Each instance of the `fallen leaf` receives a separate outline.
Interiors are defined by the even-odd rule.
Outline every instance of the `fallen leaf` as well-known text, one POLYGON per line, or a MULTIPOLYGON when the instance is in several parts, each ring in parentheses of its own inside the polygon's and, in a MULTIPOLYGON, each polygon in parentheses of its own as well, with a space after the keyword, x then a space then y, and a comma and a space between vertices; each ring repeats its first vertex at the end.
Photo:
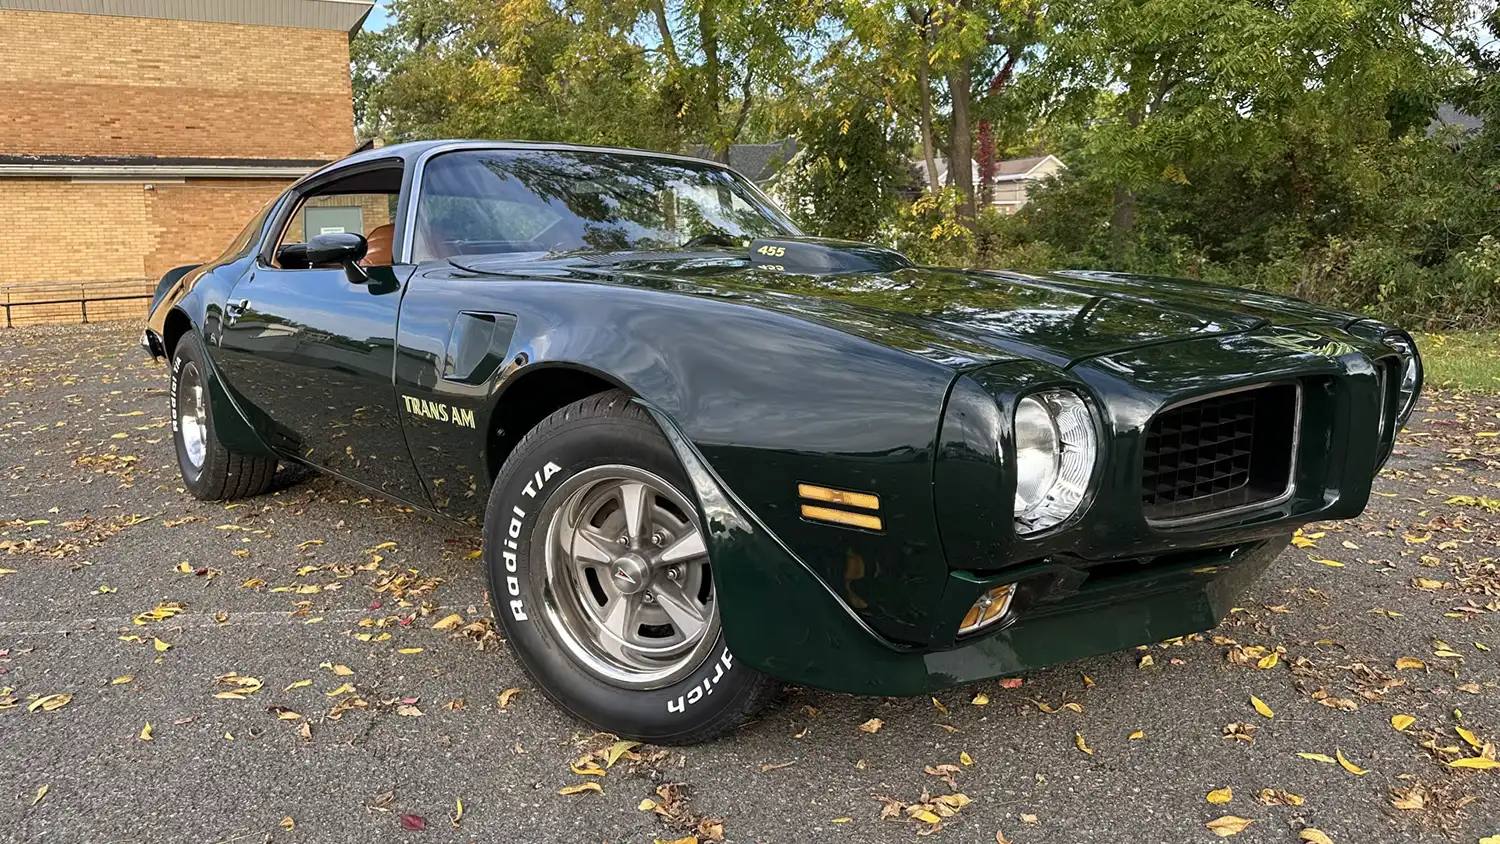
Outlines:
POLYGON ((1137 730, 1128 735, 1128 740, 1136 740, 1145 739, 1145 733, 1141 730, 1137 730))
POLYGON ((639 742, 633 741, 617 741, 606 749, 604 756, 605 764, 606 768, 612 767, 619 759, 624 754, 639 746, 639 742))
POLYGON ((564 787, 558 790, 558 794, 566 796, 575 795, 586 792, 598 792, 602 793, 602 787, 596 782, 592 781, 588 781, 574 785, 564 787))
POLYGON ((1398 731, 1404 731, 1414 723, 1416 719, 1412 716, 1404 714, 1398 714, 1391 717, 1390 722, 1393 728, 1398 731))
POLYGON ((1252 705, 1258 713, 1268 719, 1274 718, 1274 714, 1273 710, 1259 698, 1253 695, 1250 698, 1252 705))
POLYGON ((413 814, 403 814, 399 816, 399 823, 402 828, 411 831, 422 831, 426 829, 426 820, 421 816, 413 814))
POLYGON ((972 766, 975 764, 973 758, 966 751, 962 751, 959 758, 962 765, 967 766, 972 766))
POLYGON ((38 698, 27 707, 27 712, 35 712, 39 710, 49 712, 59 709, 70 703, 73 698, 73 694, 50 694, 38 698))
POLYGON ((158 638, 153 638, 153 645, 156 651, 161 652, 165 652, 171 649, 172 645, 158 638))
POLYGON ((1316 828, 1309 827, 1301 830, 1298 835, 1299 839, 1310 844, 1333 844, 1332 840, 1324 833, 1316 828))
POLYGON ((330 667, 331 672, 337 676, 353 676, 355 672, 346 665, 336 664, 330 667))
POLYGON ((1019 819, 1024 823, 1034 825, 1040 822, 1036 814, 1024 813, 1019 813, 1019 819))
POLYGON ((1206 823, 1206 827, 1220 837, 1229 837, 1243 831, 1254 821, 1231 815, 1226 815, 1206 823))
POLYGON ((1500 768, 1500 763, 1494 760, 1481 757, 1470 757, 1453 760, 1447 763, 1450 767, 1472 769, 1491 769, 1500 768))
POLYGON ((454 814, 450 816, 450 822, 455 829, 460 827, 462 818, 464 813, 464 807, 461 798, 455 798, 455 803, 456 809, 454 814))
POLYGON ((1425 792, 1421 786, 1415 786, 1409 789, 1403 790, 1391 789, 1391 803, 1396 809, 1411 811, 1424 809, 1426 805, 1425 792))
POLYGON ((408 648, 403 648, 397 649, 397 653, 405 655, 409 655, 423 652, 423 648, 417 647, 410 647, 408 648))
POLYGON ((1083 753, 1091 755, 1093 754, 1093 750, 1087 746, 1084 738, 1080 732, 1075 732, 1075 736, 1074 743, 1078 750, 1082 751, 1083 753))
POLYGON ((465 619, 459 613, 454 613, 445 617, 433 625, 433 629, 444 630, 450 630, 455 629, 461 626, 465 623, 465 619))
POLYGON ((1302 806, 1305 801, 1303 797, 1280 789, 1262 789, 1258 796, 1258 800, 1265 805, 1279 805, 1302 806))
POLYGON ((308 679, 295 681, 284 688, 284 691, 289 691, 295 689, 309 686, 312 684, 312 680, 308 679))
POLYGON ((1418 670, 1427 668, 1425 662, 1420 659, 1413 657, 1400 657, 1395 662, 1395 667, 1399 670, 1418 670))
POLYGON ((1024 678, 1006 678, 999 680, 999 687, 1006 689, 1014 689, 1021 688, 1024 682, 1024 678))
POLYGON ((1360 777, 1370 772, 1366 769, 1362 769, 1348 760, 1342 753, 1340 749, 1336 749, 1336 760, 1338 764, 1350 773, 1360 777))
POLYGON ((30 805, 35 806, 41 802, 50 790, 50 782, 49 784, 45 784, 38 789, 30 805))
POLYGON ((948 713, 948 708, 935 697, 931 697, 931 701, 934 707, 940 712, 944 714, 948 713))
POLYGON ((500 693, 497 698, 499 708, 504 709, 508 706, 513 698, 522 691, 520 688, 509 688, 500 693))
POLYGON ((1279 652, 1273 651, 1267 655, 1258 660, 1257 667, 1262 670, 1268 670, 1276 667, 1279 662, 1279 652))
POLYGON ((1477 738, 1474 733, 1462 727, 1455 727, 1455 732, 1468 744, 1477 749, 1483 749, 1483 744, 1477 738))
POLYGON ((325 696, 332 697, 337 697, 341 695, 347 694, 355 691, 355 687, 351 684, 345 683, 338 687, 325 693, 325 696))
POLYGON ((143 741, 149 741, 153 740, 153 729, 151 724, 147 722, 139 734, 139 739, 143 741))
POLYGON ((1335 560, 1322 558, 1309 558, 1313 562, 1332 567, 1345 567, 1344 563, 1335 560))
POLYGON ((990 700, 987 695, 981 692, 976 694, 971 701, 971 705, 978 706, 984 706, 989 704, 990 700))
POLYGON ((872 718, 859 725, 858 730, 872 734, 878 732, 883 726, 883 721, 878 718, 872 718))
POLYGON ((122 675, 111 680, 109 685, 120 685, 129 683, 134 679, 132 675, 122 675))
POLYGON ((1300 752, 1297 755, 1301 758, 1331 764, 1336 763, 1336 760, 1324 754, 1300 752))
POLYGON ((1231 787, 1226 787, 1208 792, 1205 799, 1212 804, 1225 804, 1232 800, 1233 795, 1231 787))

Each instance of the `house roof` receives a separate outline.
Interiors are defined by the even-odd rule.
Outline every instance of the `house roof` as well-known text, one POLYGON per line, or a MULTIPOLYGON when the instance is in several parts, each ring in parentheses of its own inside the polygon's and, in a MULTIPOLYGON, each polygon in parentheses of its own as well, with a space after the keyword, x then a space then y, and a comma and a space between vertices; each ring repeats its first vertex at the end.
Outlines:
POLYGON ((1464 112, 1453 104, 1446 103, 1439 105, 1435 119, 1428 125, 1428 134, 1431 135, 1444 126, 1457 126, 1463 133, 1477 132, 1484 128, 1485 122, 1482 118, 1464 112))
MULTIPOLYGON (((1033 178, 1030 174, 1044 162, 1050 159, 1057 161, 1060 166, 1067 167, 1055 155, 1046 155, 1003 160, 996 163, 996 171, 994 179, 997 182, 1021 181, 1033 178)), ((935 161, 940 182, 947 183, 948 161, 942 156, 936 156, 935 161)), ((924 162, 916 161, 912 166, 921 182, 925 184, 928 178, 924 162)), ((979 180, 979 170, 977 162, 971 161, 971 178, 976 185, 979 180)))
POLYGON ((361 27, 376 0, 0 0, 0 10, 81 14, 243 24, 355 32, 361 27))
MULTIPOLYGON (((731 146, 729 152, 729 166, 754 182, 763 182, 775 175, 798 150, 796 138, 788 137, 776 142, 764 144, 736 144, 731 146)), ((713 149, 709 145, 690 145, 684 152, 691 157, 713 160, 713 149)))

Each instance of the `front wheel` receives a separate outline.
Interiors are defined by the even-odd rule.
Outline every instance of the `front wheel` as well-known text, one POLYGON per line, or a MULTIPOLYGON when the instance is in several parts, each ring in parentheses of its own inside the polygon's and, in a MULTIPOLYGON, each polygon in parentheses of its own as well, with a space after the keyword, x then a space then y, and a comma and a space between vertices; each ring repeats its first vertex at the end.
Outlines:
POLYGON ((277 468, 277 459, 236 453, 222 444, 217 436, 209 406, 209 390, 206 358, 197 336, 189 330, 178 342, 171 361, 169 396, 174 444, 184 485, 189 493, 200 500, 228 500, 261 494, 270 487, 277 468))
POLYGON ((687 496, 688 480, 670 447, 648 414, 621 392, 613 391, 583 399, 553 414, 528 433, 510 456, 492 492, 486 516, 484 550, 496 614, 529 674, 553 701, 589 724, 617 735, 660 743, 691 743, 708 739, 740 726, 773 700, 779 684, 736 661, 724 643, 709 553, 697 509, 687 496))

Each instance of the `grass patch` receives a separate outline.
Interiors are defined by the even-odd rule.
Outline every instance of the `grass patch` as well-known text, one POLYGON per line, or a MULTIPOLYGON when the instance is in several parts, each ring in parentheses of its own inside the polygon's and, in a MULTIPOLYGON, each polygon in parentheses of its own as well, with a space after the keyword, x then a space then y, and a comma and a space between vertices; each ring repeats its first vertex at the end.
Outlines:
POLYGON ((1426 383, 1434 386, 1500 394, 1500 331, 1473 331, 1436 334, 1418 334, 1416 338, 1425 366, 1426 383))

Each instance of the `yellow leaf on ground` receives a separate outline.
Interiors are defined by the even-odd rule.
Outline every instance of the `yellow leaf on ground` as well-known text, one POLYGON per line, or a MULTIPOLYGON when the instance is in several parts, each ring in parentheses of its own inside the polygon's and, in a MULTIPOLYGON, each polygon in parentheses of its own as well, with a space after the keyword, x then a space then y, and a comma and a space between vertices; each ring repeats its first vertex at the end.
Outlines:
POLYGON ((577 762, 570 764, 570 769, 574 774, 582 776, 597 776, 601 777, 606 776, 606 771, 595 764, 591 761, 586 761, 582 766, 577 762))
POLYGON ((149 741, 153 740, 153 729, 151 724, 147 722, 139 735, 140 740, 145 741, 149 741))
POLYGON ((1345 567, 1344 563, 1335 560, 1322 558, 1310 558, 1313 562, 1332 567, 1345 567))
POLYGON ((1252 695, 1250 698, 1252 705, 1258 713, 1268 719, 1274 718, 1274 714, 1273 710, 1259 698, 1252 695))
POLYGON ((962 765, 967 766, 974 766, 974 759, 965 751, 961 752, 959 759, 962 765))
POLYGON ((1500 762, 1482 757, 1473 757, 1457 759, 1449 762, 1448 766, 1457 768, 1480 769, 1486 770, 1491 769, 1500 768, 1500 762))
POLYGON ((989 704, 990 700, 987 695, 981 692, 976 694, 971 701, 971 704, 977 706, 984 706, 989 704))
POLYGON ((465 621, 462 615, 454 613, 445 617, 433 625, 433 629, 446 630, 455 629, 463 625, 465 621))
POLYGON ((667 840, 659 839, 655 839, 654 844, 699 844, 699 840, 697 836, 687 836, 682 838, 667 840))
POLYGON ((1415 670, 1424 669, 1426 666, 1422 660, 1414 657, 1400 657, 1395 662, 1395 667, 1399 670, 1415 670))
POLYGON ((606 749, 604 757, 606 767, 612 767, 619 759, 624 754, 639 746, 639 742, 626 740, 616 742, 606 749))
POLYGON ((31 805, 34 806, 40 803, 44 798, 50 789, 50 784, 43 784, 37 791, 31 805))
POLYGON ((122 675, 111 680, 110 685, 119 685, 129 683, 134 679, 132 675, 122 675))
POLYGON ((1138 668, 1143 669, 1154 666, 1154 657, 1149 653, 1142 656, 1141 657, 1138 662, 1138 668))
POLYGON ((948 710, 946 706, 935 697, 931 697, 931 702, 936 709, 942 713, 947 714, 948 710))
POLYGON ((1351 762, 1342 754, 1341 750, 1336 749, 1336 758, 1339 765, 1352 774, 1359 776, 1369 773, 1368 769, 1363 769, 1351 762))
POLYGON ((653 800, 649 798, 646 798, 641 800, 637 807, 638 811, 652 811, 659 805, 653 800))
POLYGON ((1233 793, 1231 787, 1226 787, 1208 792, 1205 799, 1212 804, 1224 804, 1232 801, 1233 793))
POLYGON ((73 696, 69 694, 50 694, 38 698, 28 706, 28 712, 35 712, 39 710, 49 712, 59 709, 71 702, 73 696))
POLYGON ((346 665, 336 664, 330 667, 331 672, 337 676, 353 676, 355 672, 346 665))
POLYGON ((292 683, 285 687, 284 691, 288 691, 299 688, 310 686, 313 682, 309 679, 304 679, 292 683))
POLYGON ((1390 720, 1392 727, 1398 731, 1404 731, 1414 723, 1416 719, 1412 716, 1404 714, 1398 714, 1393 716, 1390 720))
POLYGON ((169 651, 172 646, 159 638, 153 638, 153 645, 156 651, 161 652, 169 651))
POLYGON ((1299 833, 1299 839, 1310 844, 1333 844, 1332 840, 1323 832, 1315 828, 1310 827, 1302 829, 1299 833))
POLYGON ((338 687, 325 693, 326 696, 331 697, 336 697, 355 691, 355 687, 351 684, 345 683, 338 687))
POLYGON ((409 655, 423 652, 423 648, 417 647, 410 647, 408 648, 401 648, 396 651, 400 654, 409 655))
POLYGON ((848 823, 852 821, 852 818, 846 817, 831 819, 831 823, 840 824, 848 823))
POLYGON ((459 828, 464 812, 464 807, 461 798, 455 798, 456 812, 449 817, 452 824, 455 829, 459 828))
POLYGON ((1093 750, 1087 746, 1084 738, 1080 732, 1075 732, 1075 736, 1074 743, 1078 750, 1090 755, 1093 755, 1093 750))
POLYGON ((602 793, 603 790, 599 783, 593 781, 590 781, 564 787, 558 790, 558 794, 566 796, 574 795, 586 792, 598 792, 602 793))
POLYGON ((500 693, 497 698, 498 706, 502 709, 506 708, 514 697, 522 691, 520 688, 509 688, 500 693))
POLYGON ((1474 733, 1462 727, 1456 727, 1455 731, 1463 740, 1471 746, 1478 749, 1482 749, 1483 745, 1477 738, 1474 733))
POLYGON ((1235 835, 1245 830, 1253 821, 1233 815, 1226 815, 1206 823, 1206 827, 1220 837, 1227 837, 1235 835))
POLYGON ((1258 660, 1257 665, 1258 669, 1267 670, 1275 667, 1279 662, 1279 652, 1273 651, 1267 655, 1258 660))
POLYGON ((1479 839, 1478 844, 1500 844, 1500 833, 1494 836, 1490 836, 1479 839))
POLYGON ((1334 764, 1337 760, 1324 754, 1300 752, 1297 755, 1301 758, 1330 764, 1334 764))
POLYGON ((872 734, 878 732, 883 726, 883 721, 878 718, 872 718, 859 725, 858 730, 872 734))
POLYGON ((1136 740, 1145 739, 1145 733, 1141 730, 1137 730, 1133 732, 1128 736, 1128 740, 1136 740))

